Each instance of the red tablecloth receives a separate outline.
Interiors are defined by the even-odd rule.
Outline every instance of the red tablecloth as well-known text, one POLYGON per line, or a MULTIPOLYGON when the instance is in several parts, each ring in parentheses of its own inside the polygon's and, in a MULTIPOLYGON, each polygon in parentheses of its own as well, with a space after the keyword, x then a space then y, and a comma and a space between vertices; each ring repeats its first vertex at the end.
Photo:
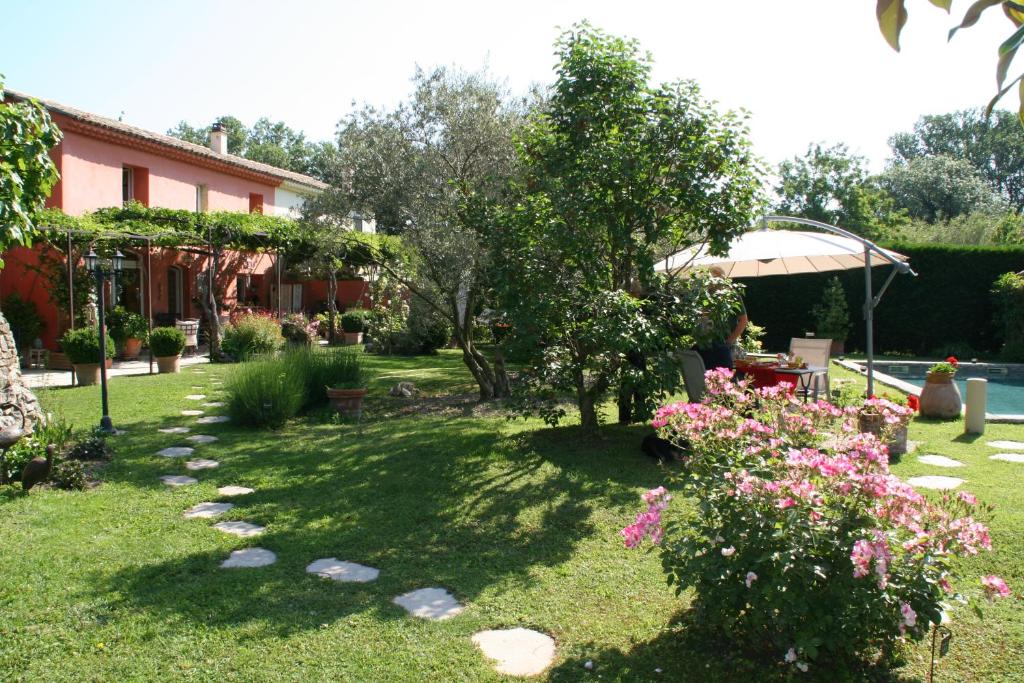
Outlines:
POLYGON ((744 373, 751 380, 754 387, 762 387, 775 386, 779 384, 785 384, 795 387, 797 380, 797 376, 790 374, 775 373, 778 364, 754 364, 741 361, 736 361, 735 366, 736 371, 744 373))

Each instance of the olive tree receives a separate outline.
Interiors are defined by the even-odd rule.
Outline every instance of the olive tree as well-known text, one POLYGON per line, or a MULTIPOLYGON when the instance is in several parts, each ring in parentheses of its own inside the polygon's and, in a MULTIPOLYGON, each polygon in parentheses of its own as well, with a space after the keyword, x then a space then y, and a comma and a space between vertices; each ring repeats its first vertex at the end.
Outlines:
POLYGON ((648 83, 651 64, 634 41, 612 37, 581 23, 563 34, 558 42, 557 79, 546 102, 531 117, 520 144, 522 166, 521 195, 492 232, 500 245, 501 300, 522 351, 532 350, 529 377, 540 388, 573 394, 586 429, 598 426, 598 405, 603 395, 616 390, 623 402, 639 379, 663 388, 679 373, 670 350, 680 350, 694 339, 672 338, 679 312, 735 300, 700 288, 676 291, 655 273, 655 262, 666 252, 703 242, 719 253, 750 224, 760 199, 759 169, 751 150, 742 116, 732 113, 719 114, 690 80, 655 86, 648 83), (656 358, 643 358, 651 351, 658 351, 656 358))

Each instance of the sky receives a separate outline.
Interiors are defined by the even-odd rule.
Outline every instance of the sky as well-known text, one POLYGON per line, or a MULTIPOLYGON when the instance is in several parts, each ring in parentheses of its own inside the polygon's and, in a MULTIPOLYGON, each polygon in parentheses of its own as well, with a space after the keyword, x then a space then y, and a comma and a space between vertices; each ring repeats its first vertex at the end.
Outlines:
POLYGON ((984 106, 995 92, 996 48, 1013 29, 997 10, 947 43, 946 34, 971 3, 955 0, 951 17, 925 0, 907 0, 909 15, 899 54, 891 49, 878 32, 872 0, 694 0, 613 2, 556 0, 399 2, 219 0, 159 2, 140 0, 0 0, 0 69, 9 88, 163 133, 183 119, 200 126, 230 113, 249 125, 262 115, 285 122, 315 140, 331 138, 340 119, 363 103, 390 108, 410 94, 415 67, 452 66, 474 71, 484 67, 516 93, 554 81, 554 44, 561 31, 584 18, 609 33, 635 38, 654 59, 653 81, 692 79, 723 109, 747 109, 754 150, 769 164, 804 154, 811 143, 844 143, 878 172, 889 155, 888 136, 911 128, 919 116, 984 106))

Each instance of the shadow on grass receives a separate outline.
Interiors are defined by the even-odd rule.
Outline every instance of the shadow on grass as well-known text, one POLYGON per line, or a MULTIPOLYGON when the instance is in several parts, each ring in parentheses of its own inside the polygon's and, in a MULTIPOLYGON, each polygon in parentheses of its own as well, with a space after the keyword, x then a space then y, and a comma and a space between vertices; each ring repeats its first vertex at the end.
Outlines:
MULTIPOLYGON (((637 448, 644 428, 608 428, 601 439, 585 439, 576 427, 501 434, 502 423, 491 420, 414 417, 346 425, 293 423, 278 433, 244 430, 227 425, 202 426, 202 432, 219 435, 219 443, 198 447, 194 456, 218 459, 222 467, 195 476, 222 484, 255 482, 256 493, 232 501, 237 507, 222 518, 266 525, 266 534, 237 542, 233 547, 260 546, 278 554, 277 564, 257 569, 223 570, 218 567, 228 552, 196 552, 97 578, 128 608, 147 610, 163 619, 215 623, 261 622, 261 627, 286 632, 312 628, 327 620, 374 608, 387 618, 405 618, 404 612, 389 602, 393 596, 425 586, 442 586, 467 603, 486 591, 514 590, 535 584, 532 567, 557 565, 571 559, 579 543, 596 532, 591 517, 594 510, 635 504, 638 489, 659 482, 662 473, 637 448), (380 568, 379 580, 367 585, 337 584, 305 574, 306 564, 327 556, 380 568)), ((157 476, 174 472, 175 463, 154 455, 159 448, 184 442, 185 435, 159 434, 156 429, 177 421, 124 425, 131 433, 120 445, 119 464, 107 471, 107 478, 149 488, 163 487, 157 476)), ((203 524, 197 520, 182 520, 182 524, 203 524)))

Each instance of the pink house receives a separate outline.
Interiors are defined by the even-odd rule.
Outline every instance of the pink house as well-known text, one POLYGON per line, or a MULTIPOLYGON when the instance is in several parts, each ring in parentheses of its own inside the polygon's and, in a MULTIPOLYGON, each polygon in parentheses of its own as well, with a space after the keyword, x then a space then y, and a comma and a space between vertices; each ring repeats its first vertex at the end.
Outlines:
MULTIPOLYGON (((61 176, 47 204, 73 216, 135 200, 147 206, 191 210, 199 212, 224 210, 295 216, 304 199, 323 190, 327 185, 315 178, 228 154, 226 134, 215 125, 207 148, 45 100, 41 100, 65 136, 51 152, 61 176)), ((175 319, 200 318, 201 308, 194 300, 197 278, 206 269, 206 257, 172 249, 153 249, 148 255, 143 248, 126 251, 126 269, 116 296, 118 304, 146 315, 146 305, 152 297, 152 314, 157 324, 172 324, 175 319), (144 259, 150 259, 152 283, 145 283, 144 259)), ((314 311, 321 306, 326 290, 322 283, 283 280, 278 293, 274 260, 270 255, 232 252, 225 257, 223 300, 227 306, 248 305, 273 309, 314 311)), ((35 304, 45 323, 44 346, 55 350, 57 339, 68 325, 67 314, 59 311, 51 296, 52 282, 40 272, 40 262, 46 258, 43 247, 14 249, 4 256, 5 266, 0 273, 0 298, 14 292, 35 304)), ((344 307, 365 301, 365 283, 356 280, 339 283, 339 305, 344 307)), ((373 230, 373 223, 354 217, 353 229, 373 230)), ((7 90, 7 99, 24 99, 28 96, 7 90)))

